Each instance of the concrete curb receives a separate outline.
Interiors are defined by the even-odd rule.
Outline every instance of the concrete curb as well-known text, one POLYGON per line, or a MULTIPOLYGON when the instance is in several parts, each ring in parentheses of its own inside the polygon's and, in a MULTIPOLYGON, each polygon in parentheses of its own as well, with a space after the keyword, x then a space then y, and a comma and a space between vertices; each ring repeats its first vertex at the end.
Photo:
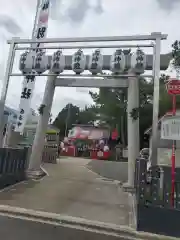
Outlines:
POLYGON ((99 231, 110 234, 117 235, 121 237, 127 237, 127 239, 138 239, 161 240, 161 239, 165 240, 178 239, 176 238, 171 238, 166 236, 162 236, 153 234, 138 232, 136 231, 132 228, 125 226, 120 226, 113 224, 108 224, 95 221, 88 220, 86 219, 67 216, 59 214, 39 211, 17 207, 13 207, 8 205, 0 205, 0 215, 4 215, 16 218, 25 218, 28 220, 30 220, 38 222, 42 221, 47 223, 59 225, 64 226, 75 227, 79 228, 80 227, 84 229, 85 230, 95 231, 99 231))
POLYGON ((133 194, 129 193, 128 195, 128 199, 130 208, 129 217, 129 226, 133 228, 134 229, 138 228, 137 227, 137 220, 136 213, 136 209, 135 205, 136 207, 135 196, 133 194))
POLYGON ((121 182, 127 182, 127 163, 125 162, 112 162, 108 161, 96 160, 97 161, 91 160, 86 166, 87 168, 101 176, 107 178, 120 181, 121 182))

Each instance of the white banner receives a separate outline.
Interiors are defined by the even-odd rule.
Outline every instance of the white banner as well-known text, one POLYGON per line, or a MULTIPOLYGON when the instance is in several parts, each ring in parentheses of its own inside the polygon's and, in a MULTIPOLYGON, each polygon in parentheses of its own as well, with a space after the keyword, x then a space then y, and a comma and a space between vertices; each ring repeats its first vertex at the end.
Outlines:
MULTIPOLYGON (((23 133, 24 127, 26 123, 30 110, 32 96, 33 94, 35 83, 35 77, 30 76, 29 78, 28 76, 24 78, 23 83, 23 87, 21 92, 21 96, 19 108, 19 114, 16 125, 15 130, 17 132, 23 133)), ((34 38, 38 40, 46 38, 47 34, 48 22, 49 16, 50 0, 42 0, 38 16, 38 20, 35 35, 34 33, 34 38)), ((43 43, 39 44, 32 44, 32 47, 43 47, 43 43)), ((36 56, 37 51, 35 48, 33 51, 36 56)), ((43 52, 46 50, 38 50, 43 52)))
POLYGON ((164 117, 166 118, 162 119, 161 126, 161 137, 162 139, 173 140, 180 140, 180 117, 178 116, 174 116, 172 117, 164 117))

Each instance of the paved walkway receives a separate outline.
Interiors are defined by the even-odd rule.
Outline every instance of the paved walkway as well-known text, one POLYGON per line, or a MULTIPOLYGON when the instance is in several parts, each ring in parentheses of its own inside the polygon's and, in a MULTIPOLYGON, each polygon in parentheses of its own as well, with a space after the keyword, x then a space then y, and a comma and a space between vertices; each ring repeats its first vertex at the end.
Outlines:
POLYGON ((59 163, 55 165, 51 164, 45 164, 44 167, 50 175, 45 177, 40 181, 30 181, 18 184, 0 193, 0 204, 4 205, 8 205, 47 212, 58 213, 75 217, 80 217, 93 220, 123 225, 128 225, 129 221, 129 213, 128 194, 123 192, 120 187, 116 182, 105 179, 88 169, 86 166, 90 160, 74 158, 68 158, 64 159, 61 159, 59 163))

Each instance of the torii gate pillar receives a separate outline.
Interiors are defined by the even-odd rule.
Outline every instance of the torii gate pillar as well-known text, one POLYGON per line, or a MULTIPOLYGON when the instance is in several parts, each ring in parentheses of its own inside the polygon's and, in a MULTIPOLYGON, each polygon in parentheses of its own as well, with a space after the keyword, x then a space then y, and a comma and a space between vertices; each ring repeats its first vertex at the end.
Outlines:
POLYGON ((131 115, 132 110, 135 109, 139 109, 139 80, 138 76, 135 75, 133 78, 129 78, 128 97, 127 111, 128 127, 128 183, 123 186, 129 188, 134 187, 134 181, 135 163, 137 156, 138 158, 140 148, 139 129, 139 113, 136 119, 134 119, 131 115))
POLYGON ((55 84, 56 76, 48 76, 48 78, 46 84, 42 105, 44 105, 43 112, 44 113, 40 114, 38 124, 36 129, 36 133, 32 148, 32 151, 29 162, 29 166, 28 173, 29 177, 33 176, 34 178, 35 176, 39 177, 43 172, 41 169, 42 157, 43 149, 44 151, 45 138, 48 125, 49 118, 50 116, 53 99, 55 90, 55 84))

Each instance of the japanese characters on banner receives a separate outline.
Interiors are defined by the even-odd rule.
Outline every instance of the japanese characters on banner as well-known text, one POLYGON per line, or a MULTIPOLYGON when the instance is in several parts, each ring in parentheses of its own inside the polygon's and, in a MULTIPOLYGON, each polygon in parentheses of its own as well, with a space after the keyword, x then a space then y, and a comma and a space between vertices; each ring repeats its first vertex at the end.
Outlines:
POLYGON ((26 112, 29 107, 30 104, 28 103, 30 102, 32 97, 32 93, 34 89, 34 80, 35 80, 33 76, 28 76, 30 77, 26 78, 26 83, 24 80, 23 85, 23 89, 21 93, 20 105, 19 114, 16 124, 15 131, 20 132, 22 133, 23 131, 24 126, 26 122, 25 122, 30 111, 26 112))
MULTIPOLYGON (((30 109, 31 99, 32 97, 35 84, 35 76, 26 76, 23 81, 23 87, 22 89, 20 102, 19 109, 19 114, 16 125, 15 130, 17 132, 23 133, 23 131, 30 109)), ((47 32, 48 23, 49 15, 50 0, 42 0, 42 3, 40 7, 39 13, 39 17, 36 29, 34 36, 37 40, 41 40, 45 38, 46 38, 47 32)), ((39 49, 34 49, 32 52, 32 57, 37 55, 37 54, 42 56, 44 54, 45 50, 39 49)), ((39 47, 43 47, 44 43, 40 43, 36 44, 36 43, 31 46, 35 48, 39 47)))

